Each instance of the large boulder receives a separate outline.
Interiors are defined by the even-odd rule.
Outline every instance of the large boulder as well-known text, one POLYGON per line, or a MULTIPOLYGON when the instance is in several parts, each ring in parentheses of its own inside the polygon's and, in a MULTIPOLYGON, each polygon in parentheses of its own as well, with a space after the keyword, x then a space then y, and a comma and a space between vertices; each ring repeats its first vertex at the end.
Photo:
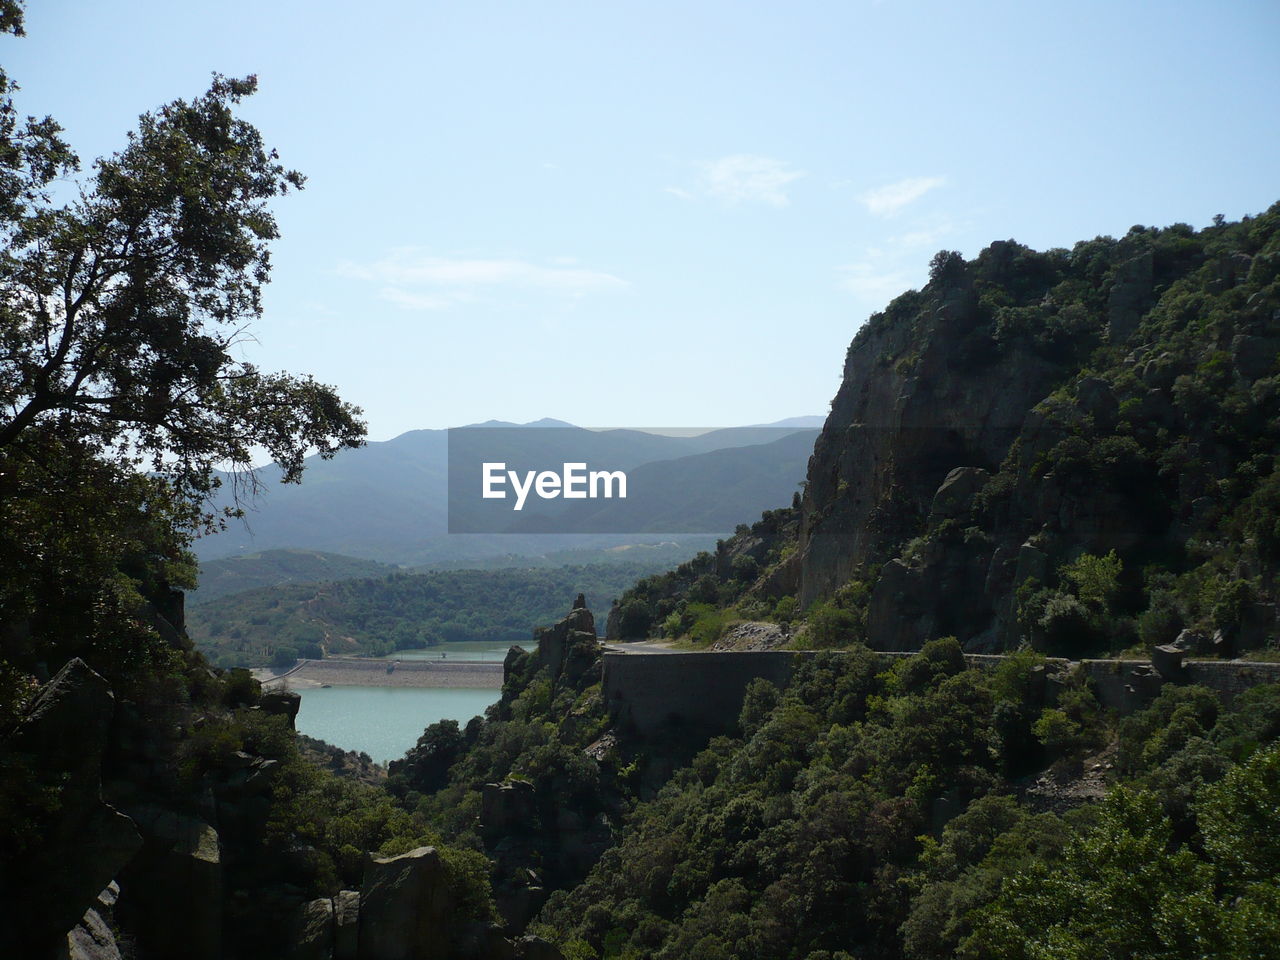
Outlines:
POLYGON ((357 960, 358 952, 358 926, 360 902, 360 892, 351 890, 342 890, 333 898, 334 935, 333 960, 357 960))
POLYGON ((454 902, 449 890, 445 865, 434 847, 422 847, 396 857, 371 859, 366 868, 359 909, 358 960, 434 960, 449 957, 451 949, 454 902))
POLYGON ((182 957, 186 960, 220 960, 224 893, 219 836, 212 826, 196 817, 149 805, 130 810, 146 841, 142 850, 120 875, 121 894, 116 910, 123 926, 135 933, 144 956, 182 957))
POLYGON ((290 727, 294 727, 297 715, 300 709, 301 699, 300 694, 292 691, 275 689, 264 692, 258 702, 263 712, 273 715, 280 715, 286 717, 290 727))
POLYGON ((288 954, 289 960, 332 960, 335 940, 335 920, 334 901, 328 898, 320 898, 303 903, 298 912, 294 941, 288 954))
POLYGON ((1151 305, 1154 285, 1154 251, 1148 246, 1131 258, 1117 265, 1108 298, 1107 310, 1109 339, 1114 345, 1123 342, 1136 330, 1143 315, 1151 305))
POLYGON ((110 927, 96 910, 90 909, 67 936, 66 960, 121 960, 121 954, 110 927))
POLYGON ((65 945, 67 934, 81 922, 99 894, 138 850, 142 842, 133 821, 102 800, 101 779, 102 757, 115 709, 115 700, 106 680, 77 658, 67 663, 40 691, 27 715, 0 749, 7 755, 12 773, 30 781, 23 787, 35 797, 56 794, 57 804, 34 807, 21 850, 8 856, 0 875, 0 956, 35 957, 55 955, 65 945))
POLYGON ((65 952, 59 956, 60 960, 121 960, 122 955, 113 933, 114 908, 119 892, 119 886, 113 881, 100 893, 94 906, 86 911, 80 922, 67 935, 65 952))
POLYGON ((956 518, 968 512, 974 496, 985 484, 990 476, 989 471, 978 467, 957 467, 949 472, 935 493, 931 505, 929 520, 930 524, 935 524, 945 519, 956 518))
POLYGON ((481 798, 480 827, 486 835, 505 835, 528 832, 535 824, 537 819, 535 798, 533 785, 526 781, 515 780, 502 783, 483 784, 481 798))

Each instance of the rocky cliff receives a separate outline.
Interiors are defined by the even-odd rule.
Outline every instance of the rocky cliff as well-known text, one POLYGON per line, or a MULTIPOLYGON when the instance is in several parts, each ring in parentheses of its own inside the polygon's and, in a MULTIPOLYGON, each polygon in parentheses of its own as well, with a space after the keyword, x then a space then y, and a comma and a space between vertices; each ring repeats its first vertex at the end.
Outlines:
POLYGON ((1232 652, 1260 647, 1276 636, 1277 562, 1280 558, 1280 363, 1280 205, 1255 218, 1207 227, 1132 228, 1123 239, 1101 238, 1041 253, 1011 241, 996 241, 969 262, 953 251, 935 256, 926 288, 900 296, 859 330, 846 355, 842 382, 810 460, 803 496, 670 574, 647 579, 628 592, 608 617, 611 638, 671 633, 713 639, 736 619, 808 622, 798 635, 810 645, 829 646, 859 640, 885 650, 918 649, 927 639, 954 634, 971 650, 1003 650, 1027 641, 1047 652, 1079 657, 1176 642, 1191 653, 1232 652))

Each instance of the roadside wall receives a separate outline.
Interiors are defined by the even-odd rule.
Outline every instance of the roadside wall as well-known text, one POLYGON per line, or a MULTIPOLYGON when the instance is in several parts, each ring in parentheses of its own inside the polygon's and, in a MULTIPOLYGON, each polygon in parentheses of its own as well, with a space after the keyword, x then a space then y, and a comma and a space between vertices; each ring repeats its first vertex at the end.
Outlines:
MULTIPOLYGON (((646 737, 679 730, 706 736, 734 732, 746 687, 752 679, 763 678, 782 688, 788 683, 798 658, 814 654, 796 651, 657 654, 605 652, 603 687, 606 705, 615 721, 646 737)), ((1202 684, 1218 693, 1226 701, 1257 684, 1280 682, 1280 663, 1229 661, 1188 661, 1180 678, 1162 678, 1146 660, 1085 660, 1080 663, 1102 705, 1127 714, 1151 701, 1165 682, 1202 684)), ((999 655, 965 655, 971 666, 992 670, 1005 658, 999 655)), ((881 653, 886 660, 915 655, 910 652, 881 653)), ((1049 660, 1050 664, 1071 665, 1067 660, 1049 660)))
POLYGON ((748 683, 761 677, 782 688, 789 682, 796 652, 726 652, 658 654, 604 653, 603 691, 607 708, 615 721, 643 735, 653 736, 663 732, 681 730, 710 736, 734 730, 748 683))

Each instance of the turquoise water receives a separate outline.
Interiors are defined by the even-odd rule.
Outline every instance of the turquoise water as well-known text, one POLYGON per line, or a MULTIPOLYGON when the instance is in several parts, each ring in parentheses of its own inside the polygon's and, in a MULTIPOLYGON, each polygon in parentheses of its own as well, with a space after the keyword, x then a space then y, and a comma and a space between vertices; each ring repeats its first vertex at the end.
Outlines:
MULTIPOLYGON (((461 660, 503 661, 512 644, 508 642, 496 641, 461 641, 444 643, 428 648, 400 650, 382 659, 396 659, 461 660)), ((527 650, 533 649, 532 641, 518 644, 527 650)))
POLYGON ((348 750, 367 753, 375 762, 383 764, 392 759, 398 759, 415 744, 426 726, 442 719, 456 719, 461 727, 500 697, 500 689, 451 689, 351 686, 300 689, 301 703, 296 725, 300 732, 348 750))

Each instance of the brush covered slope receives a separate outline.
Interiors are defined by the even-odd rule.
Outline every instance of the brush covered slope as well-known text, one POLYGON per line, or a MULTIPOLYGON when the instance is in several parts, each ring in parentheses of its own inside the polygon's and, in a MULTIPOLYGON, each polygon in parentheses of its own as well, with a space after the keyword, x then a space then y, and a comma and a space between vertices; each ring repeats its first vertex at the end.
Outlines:
POLYGON ((220 666, 290 665, 297 657, 350 656, 386 656, 400 650, 464 641, 526 642, 531 625, 556 619, 564 597, 582 593, 606 603, 662 563, 653 559, 630 562, 522 569, 402 572, 317 583, 289 583, 245 591, 193 607, 187 612, 189 633, 210 660, 220 666))
POLYGON ((1123 718, 1099 706, 1083 671, 1062 673, 1047 684, 1045 658, 1029 650, 1006 658, 994 669, 968 665, 955 639, 931 640, 920 653, 893 661, 863 646, 804 657, 785 690, 759 679, 748 687, 734 733, 705 742, 673 730, 656 740, 614 725, 601 699, 601 657, 586 611, 577 610, 543 635, 536 651, 512 651, 502 698, 483 721, 433 724, 404 761, 392 765, 389 787, 402 804, 459 846, 471 846, 489 858, 495 901, 509 932, 526 931, 572 958, 769 958, 839 960, 847 958, 1228 957, 1272 956, 1280 935, 1280 848, 1266 841, 1280 794, 1280 684, 1261 684, 1225 704, 1214 691, 1193 685, 1169 686, 1145 708, 1123 718))

